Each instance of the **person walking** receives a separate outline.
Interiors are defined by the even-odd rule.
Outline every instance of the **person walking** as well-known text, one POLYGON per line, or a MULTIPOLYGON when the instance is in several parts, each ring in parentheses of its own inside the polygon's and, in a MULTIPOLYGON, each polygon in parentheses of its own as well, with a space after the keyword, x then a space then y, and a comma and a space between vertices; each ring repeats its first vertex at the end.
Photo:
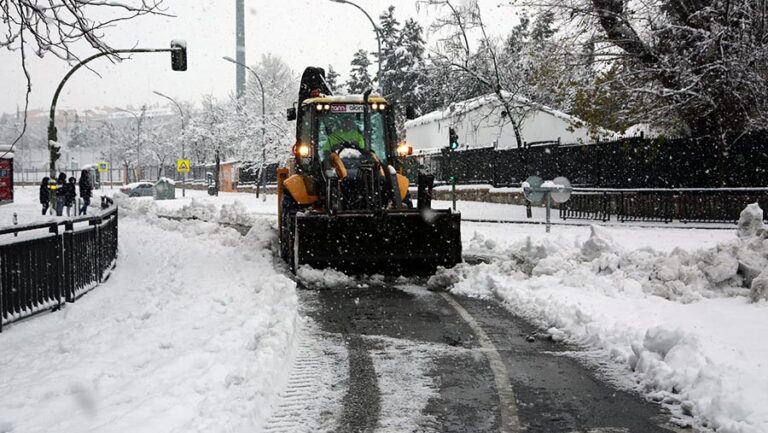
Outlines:
POLYGON ((42 207, 42 215, 46 214, 50 206, 50 198, 49 185, 50 177, 44 177, 40 185, 39 192, 39 200, 42 207))
POLYGON ((90 200, 92 196, 92 188, 89 173, 86 169, 81 171, 81 176, 79 180, 80 196, 83 200, 83 205, 80 211, 80 215, 87 215, 87 210, 90 204, 90 200))
POLYGON ((57 179, 56 200, 56 212, 57 216, 63 216, 63 212, 65 205, 66 201, 67 187, 67 178, 66 174, 62 172, 59 175, 57 179))
POLYGON ((72 206, 74 205, 76 198, 76 177, 70 177, 68 182, 66 186, 65 200, 65 204, 67 211, 67 216, 76 216, 77 210, 76 210, 74 215, 72 212, 72 206))

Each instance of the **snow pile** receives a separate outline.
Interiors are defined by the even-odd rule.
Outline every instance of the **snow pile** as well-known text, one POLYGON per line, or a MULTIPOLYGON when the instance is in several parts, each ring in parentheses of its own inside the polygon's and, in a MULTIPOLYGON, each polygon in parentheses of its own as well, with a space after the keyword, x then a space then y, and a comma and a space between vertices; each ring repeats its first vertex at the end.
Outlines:
MULTIPOLYGON (((768 267, 768 241, 758 229, 750 236, 736 237, 713 248, 694 251, 675 250, 663 252, 648 248, 625 251, 600 227, 592 227, 589 238, 582 241, 557 237, 517 242, 508 245, 476 235, 469 243, 468 250, 485 252, 493 261, 473 266, 462 264, 452 269, 440 271, 428 281, 431 288, 448 287, 454 293, 485 298, 498 297, 511 310, 537 323, 555 340, 565 339, 598 351, 617 369, 626 373, 634 386, 649 397, 669 407, 676 423, 731 433, 754 433, 768 431, 768 409, 763 402, 768 398, 768 380, 763 363, 768 355, 768 320, 768 302, 750 303, 749 283, 753 288, 752 299, 764 299, 768 285, 768 272, 759 273, 768 267), (758 274, 747 277, 748 268, 758 274)), ((756 207, 750 207, 749 215, 757 217, 756 207)))
POLYGON ((198 219, 204 221, 216 221, 218 216, 218 208, 212 203, 207 203, 193 198, 190 204, 183 207, 172 214, 172 216, 190 219, 198 219))
POLYGON ((153 201, 118 199, 121 206, 120 249, 117 268, 105 284, 59 312, 17 324, 2 333, 4 351, 0 355, 3 373, 0 377, 0 429, 18 432, 85 431, 114 432, 137 431, 165 432, 180 431, 251 431, 263 422, 276 396, 276 388, 284 381, 294 353, 299 322, 295 282, 273 270, 271 245, 275 237, 271 221, 263 220, 244 238, 234 230, 203 222, 182 222, 157 218, 153 201))
POLYGON ((301 265, 297 272, 297 278, 302 282, 305 287, 313 289, 332 289, 348 287, 355 283, 355 279, 331 268, 321 269, 315 269, 307 265, 301 265))
POLYGON ((758 203, 752 203, 745 208, 741 213, 738 223, 738 234, 740 238, 747 238, 758 235, 764 229, 763 218, 763 210, 760 208, 758 203))
POLYGON ((759 302, 760 300, 764 300, 768 301, 768 268, 766 268, 752 281, 751 285, 750 298, 752 302, 759 302))

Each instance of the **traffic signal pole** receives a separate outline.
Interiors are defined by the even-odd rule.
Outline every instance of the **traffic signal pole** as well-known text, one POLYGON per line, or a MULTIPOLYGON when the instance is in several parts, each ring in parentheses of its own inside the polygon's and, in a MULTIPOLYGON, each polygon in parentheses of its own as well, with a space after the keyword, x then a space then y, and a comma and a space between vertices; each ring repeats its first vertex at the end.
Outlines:
POLYGON ((56 162, 60 156, 60 146, 53 144, 58 142, 57 129, 55 125, 55 112, 58 99, 63 88, 70 77, 79 69, 90 62, 101 57, 117 54, 130 53, 149 53, 172 52, 172 66, 173 70, 186 71, 186 46, 182 43, 176 44, 172 43, 172 47, 165 49, 145 49, 141 48, 113 50, 108 52, 104 52, 98 53, 83 60, 73 67, 64 77, 55 91, 50 110, 48 130, 48 144, 50 155, 50 165, 49 169, 51 178, 55 178, 56 174, 56 162))
POLYGON ((451 191, 452 201, 452 205, 453 211, 456 211, 456 185, 457 181, 456 170, 456 157, 454 152, 459 146, 458 139, 458 135, 453 127, 449 127, 449 145, 448 150, 450 170, 451 172, 449 179, 451 182, 452 187, 451 191))

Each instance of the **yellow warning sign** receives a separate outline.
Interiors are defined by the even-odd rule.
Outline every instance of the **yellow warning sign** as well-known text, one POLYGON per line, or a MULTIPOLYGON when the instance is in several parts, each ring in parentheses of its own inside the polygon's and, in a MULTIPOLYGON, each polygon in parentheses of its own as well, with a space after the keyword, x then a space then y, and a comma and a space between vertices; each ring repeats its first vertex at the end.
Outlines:
POLYGON ((107 162, 102 162, 98 163, 98 171, 102 173, 106 173, 109 172, 109 163, 107 162))
POLYGON ((178 160, 177 161, 177 172, 182 173, 189 173, 191 170, 191 165, 190 160, 186 159, 180 159, 178 160))

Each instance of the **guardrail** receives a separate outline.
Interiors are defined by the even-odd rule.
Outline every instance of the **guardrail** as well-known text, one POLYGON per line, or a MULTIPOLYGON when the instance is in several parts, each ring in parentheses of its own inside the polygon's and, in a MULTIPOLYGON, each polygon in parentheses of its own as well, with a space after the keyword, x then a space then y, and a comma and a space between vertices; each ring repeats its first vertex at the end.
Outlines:
POLYGON ((0 229, 0 333, 5 325, 47 310, 59 310, 64 302, 73 302, 108 278, 117 258, 118 216, 117 207, 111 199, 103 196, 100 215, 86 216, 61 221, 33 224, 0 229))
POLYGON ((750 203, 758 202, 763 209, 768 209, 768 188, 713 188, 711 189, 575 189, 570 200, 560 206, 560 218, 565 219, 585 219, 609 221, 613 214, 619 222, 632 221, 659 222, 668 223, 677 220, 683 223, 701 222, 706 223, 734 223, 738 221, 741 211, 750 203))

